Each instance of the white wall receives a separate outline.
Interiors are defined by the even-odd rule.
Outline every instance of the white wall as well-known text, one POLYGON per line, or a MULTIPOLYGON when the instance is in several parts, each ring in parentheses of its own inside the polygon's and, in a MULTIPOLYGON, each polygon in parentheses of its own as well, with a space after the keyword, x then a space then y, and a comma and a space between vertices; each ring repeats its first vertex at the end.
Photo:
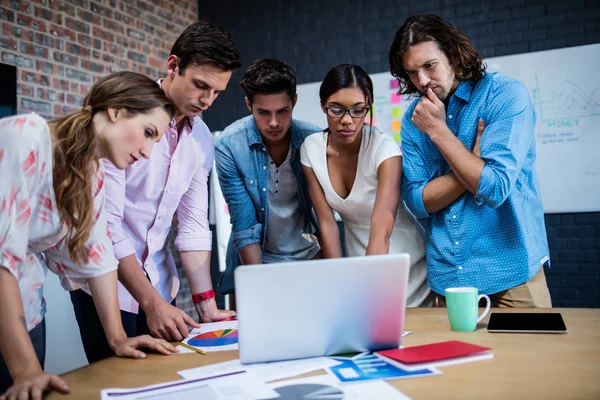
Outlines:
POLYGON ((46 326, 47 331, 46 338, 46 348, 45 371, 54 374, 60 374, 84 366, 88 364, 83 348, 69 293, 60 286, 59 278, 49 270, 44 285, 44 296, 47 303, 46 326))

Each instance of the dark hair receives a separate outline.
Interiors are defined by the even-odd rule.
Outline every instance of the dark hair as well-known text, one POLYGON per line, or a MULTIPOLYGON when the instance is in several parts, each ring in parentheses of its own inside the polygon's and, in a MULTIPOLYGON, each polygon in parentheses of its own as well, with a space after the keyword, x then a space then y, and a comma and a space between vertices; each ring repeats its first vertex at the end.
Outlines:
POLYGON ((177 110, 156 82, 142 74, 124 71, 111 74, 96 82, 84 100, 84 108, 79 111, 59 118, 50 123, 55 138, 53 154, 53 184, 58 211, 68 230, 68 250, 72 260, 81 265, 87 262, 89 257, 86 245, 95 219, 92 191, 96 181, 93 177, 98 167, 96 134, 92 121, 95 114, 111 108, 122 110, 128 115, 133 115, 150 112, 157 107, 162 107, 172 118, 177 110))
POLYGON ((409 17, 397 32, 389 51, 389 60, 390 72, 399 82, 399 94, 412 94, 419 93, 418 89, 412 82, 403 67, 403 57, 406 51, 412 46, 423 42, 432 41, 436 42, 441 50, 445 53, 454 69, 456 76, 459 80, 469 80, 475 82, 479 81, 485 74, 486 66, 482 58, 473 47, 468 37, 451 24, 436 14, 424 14, 409 17))
MULTIPOLYGON (((329 97, 341 89, 356 87, 360 89, 367 99, 370 115, 373 116, 374 91, 372 81, 366 71, 359 66, 350 64, 341 64, 331 69, 327 74, 320 87, 319 94, 322 105, 325 105, 329 97)), ((372 124, 370 124, 371 130, 372 132, 372 124)))
POLYGON ((183 74, 188 65, 194 65, 213 64, 225 71, 233 71, 241 66, 239 54, 235 45, 229 34, 220 28, 206 21, 199 21, 188 26, 175 42, 171 50, 170 55, 176 55, 179 59, 179 75, 183 74))
POLYGON ((296 75, 291 65, 284 61, 277 59, 257 59, 247 68, 241 80, 240 84, 248 99, 252 104, 255 94, 276 94, 286 92, 292 100, 296 94, 296 75))

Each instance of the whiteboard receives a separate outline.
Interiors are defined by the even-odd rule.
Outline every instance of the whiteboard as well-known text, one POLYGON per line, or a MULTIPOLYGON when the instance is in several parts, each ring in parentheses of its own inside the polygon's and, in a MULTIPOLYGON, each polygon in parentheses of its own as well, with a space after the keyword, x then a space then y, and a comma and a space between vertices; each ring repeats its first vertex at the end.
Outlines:
MULTIPOLYGON (((537 114, 536 135, 537 152, 536 169, 539 177, 545 213, 588 212, 600 210, 600 44, 582 46, 486 59, 489 72, 497 71, 519 80, 528 88, 537 114)), ((394 79, 389 72, 370 75, 373 81, 375 98, 373 122, 379 129, 392 135, 397 142, 401 141, 400 132, 402 115, 411 101, 396 95, 397 87, 394 79)), ((320 107, 319 92, 320 82, 298 85, 298 101, 294 110, 294 118, 312 122, 321 127, 326 127, 326 118, 320 107)))

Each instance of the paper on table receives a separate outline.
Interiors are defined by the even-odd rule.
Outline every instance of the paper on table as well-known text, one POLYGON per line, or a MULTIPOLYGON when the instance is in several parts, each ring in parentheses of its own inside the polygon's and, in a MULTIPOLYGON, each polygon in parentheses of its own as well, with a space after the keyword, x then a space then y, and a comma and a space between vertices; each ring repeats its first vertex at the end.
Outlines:
POLYGON ((200 378, 246 370, 265 382, 297 376, 302 374, 332 367, 340 364, 340 362, 326 357, 318 357, 312 358, 286 361, 250 364, 241 364, 239 359, 196 368, 180 371, 178 373, 185 378, 200 378))
MULTIPOLYGON (((411 399, 390 385, 383 381, 371 381, 358 384, 343 385, 339 384, 331 377, 327 375, 318 376, 278 382, 267 385, 280 395, 277 400, 307 399, 350 400, 375 399, 398 400, 409 400, 411 399)), ((262 397, 261 400, 270 399, 267 397, 262 397)))
POLYGON ((375 354, 377 357, 399 368, 403 369, 407 371, 415 371, 423 369, 429 369, 435 367, 447 366, 452 365, 465 363, 479 361, 493 358, 493 352, 484 352, 479 354, 471 356, 457 357, 450 359, 426 363, 412 364, 406 364, 389 358, 376 353, 375 354))
POLYGON ((132 389, 105 389, 101 391, 101 400, 121 399, 126 400, 147 400, 159 398, 163 400, 209 399, 214 400, 249 400, 259 398, 272 398, 278 396, 275 392, 249 372, 241 371, 215 377, 175 381, 132 389))
MULTIPOLYGON (((238 329, 238 321, 222 321, 224 322, 207 323, 203 323, 200 328, 194 328, 182 342, 206 352, 237 350, 239 347, 237 339, 238 329)), ((176 346, 180 353, 178 354, 193 353, 193 351, 182 346, 176 346)))
POLYGON ((375 356, 373 353, 362 353, 351 356, 334 357, 336 360, 341 361, 341 364, 333 367, 327 368, 326 371, 340 383, 349 383, 379 380, 389 380, 413 378, 437 375, 442 375, 441 371, 434 368, 423 368, 413 371, 408 371, 394 365, 380 357, 375 356))

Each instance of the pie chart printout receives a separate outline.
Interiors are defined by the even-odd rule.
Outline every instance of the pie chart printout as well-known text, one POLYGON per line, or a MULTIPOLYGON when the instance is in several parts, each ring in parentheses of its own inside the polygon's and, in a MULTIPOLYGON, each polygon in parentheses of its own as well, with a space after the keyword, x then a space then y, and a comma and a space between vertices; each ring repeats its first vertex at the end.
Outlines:
POLYGON ((276 400, 340 400, 344 399, 344 393, 340 390, 334 387, 320 384, 293 384, 288 386, 284 386, 274 389, 281 396, 276 400))
POLYGON ((214 347, 238 344, 238 329, 222 329, 208 332, 200 334, 188 340, 188 344, 192 346, 199 347, 214 347))

